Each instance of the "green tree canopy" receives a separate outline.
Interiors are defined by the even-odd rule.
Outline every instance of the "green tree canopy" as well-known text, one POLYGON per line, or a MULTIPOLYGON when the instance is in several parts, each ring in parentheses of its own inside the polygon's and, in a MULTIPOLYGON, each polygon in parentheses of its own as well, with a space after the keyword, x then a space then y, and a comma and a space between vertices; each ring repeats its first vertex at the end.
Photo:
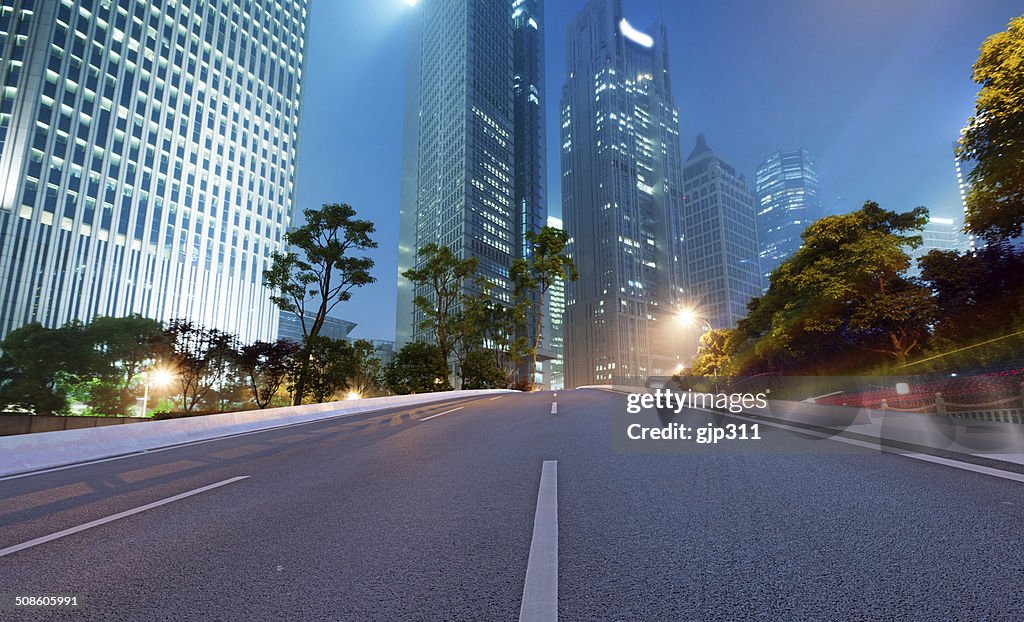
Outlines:
MULTIPOLYGON (((290 250, 283 253, 274 253, 272 267, 263 273, 268 286, 275 292, 270 298, 281 310, 296 314, 306 337, 318 337, 329 312, 342 302, 350 300, 352 289, 376 282, 370 271, 374 265, 373 260, 365 256, 352 256, 358 252, 375 248, 379 245, 371 237, 376 228, 371 221, 355 219, 356 211, 348 204, 325 204, 319 209, 308 209, 303 211, 306 224, 288 232, 285 238, 290 250)), ((304 393, 304 367, 300 367, 296 384, 295 403, 300 405, 304 393)))
POLYGON ((448 246, 431 243, 419 248, 417 266, 402 273, 420 290, 426 292, 416 295, 413 301, 415 306, 425 316, 419 328, 431 331, 444 360, 448 361, 464 335, 458 328, 462 302, 466 296, 465 281, 475 273, 480 262, 474 257, 462 259, 448 246))
POLYGON ((924 344, 936 307, 929 291, 920 282, 904 276, 911 263, 905 248, 922 244, 918 232, 927 221, 927 209, 918 207, 904 214, 885 210, 869 201, 859 211, 847 215, 826 217, 810 225, 802 235, 803 246, 771 274, 769 292, 749 305, 750 315, 739 323, 739 328, 748 338, 742 353, 747 359, 738 366, 747 372, 777 369, 815 371, 837 359, 836 352, 857 351, 882 355, 900 364, 924 344))
POLYGON ((410 342, 397 352, 394 360, 384 372, 386 386, 395 394, 409 394, 442 391, 451 389, 448 379, 448 365, 437 345, 423 342, 410 342))
POLYGON ((967 206, 966 227, 968 231, 992 241, 1021 236, 1024 223, 1024 15, 1012 19, 1007 29, 989 37, 982 46, 979 57, 973 68, 973 78, 981 87, 976 100, 976 111, 962 137, 958 150, 960 157, 976 161, 976 166, 969 176, 971 188, 966 198, 967 206))
POLYGON ((517 294, 528 303, 535 323, 534 341, 531 345, 530 388, 533 389, 535 385, 537 362, 537 353, 542 337, 543 309, 546 295, 551 286, 559 280, 566 281, 575 281, 578 277, 577 269, 572 259, 566 252, 568 236, 564 230, 554 227, 546 226, 538 231, 528 231, 524 237, 528 245, 528 257, 524 259, 517 259, 513 264, 511 272, 517 294))

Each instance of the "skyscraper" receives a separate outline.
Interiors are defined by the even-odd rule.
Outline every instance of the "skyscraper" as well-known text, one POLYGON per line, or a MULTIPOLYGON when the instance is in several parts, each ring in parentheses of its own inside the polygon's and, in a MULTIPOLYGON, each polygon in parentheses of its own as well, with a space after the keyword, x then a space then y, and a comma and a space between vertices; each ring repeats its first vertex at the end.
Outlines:
POLYGON ((686 247, 689 293, 700 315, 715 328, 731 328, 747 314, 746 306, 750 299, 761 294, 761 271, 759 267, 755 200, 748 183, 731 165, 712 151, 701 134, 683 169, 686 199, 684 228, 687 234, 686 247))
POLYGON ((621 0, 591 0, 567 28, 566 79, 562 92, 561 155, 563 213, 570 238, 569 251, 579 269, 580 279, 566 287, 565 385, 569 387, 671 373, 675 365, 675 352, 668 351, 665 331, 683 293, 682 182, 677 110, 672 97, 665 29, 657 25, 646 34, 632 26, 623 14, 621 0))
POLYGON ((756 177, 757 209, 757 234, 760 247, 760 268, 764 278, 762 287, 767 290, 769 274, 780 264, 798 250, 802 242, 801 234, 808 225, 823 216, 819 187, 819 180, 814 161, 805 149, 779 151, 767 157, 757 170, 756 177))
POLYGON ((180 317, 238 334, 244 342, 276 335, 278 314, 261 279, 272 252, 281 250, 293 205, 308 0, 259 1, 209 0, 91 2, 5 0, 0 5, 0 66, 4 86, 0 99, 0 336, 31 321, 54 327, 70 320, 135 313, 162 320, 180 317))
POLYGON ((544 225, 544 153, 542 0, 422 0, 414 9, 416 22, 411 43, 407 89, 399 259, 397 330, 398 345, 431 337, 419 327, 423 315, 412 304, 416 294, 429 295, 428 290, 417 292, 401 273, 416 265, 418 249, 431 242, 448 246, 461 258, 476 257, 479 261, 478 274, 494 285, 493 294, 497 300, 511 304, 514 291, 509 272, 513 259, 524 256, 523 234, 544 225))

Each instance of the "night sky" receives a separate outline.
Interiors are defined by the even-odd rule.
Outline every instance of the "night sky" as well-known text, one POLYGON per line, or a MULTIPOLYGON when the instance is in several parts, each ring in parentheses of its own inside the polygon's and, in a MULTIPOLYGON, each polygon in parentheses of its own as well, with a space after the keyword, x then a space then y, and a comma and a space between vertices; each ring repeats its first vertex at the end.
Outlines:
MULTIPOLYGON (((972 112, 977 89, 969 74, 981 42, 1023 11, 1020 0, 664 0, 624 0, 627 19, 642 30, 662 17, 668 28, 674 97, 680 112, 683 156, 691 151, 697 132, 705 132, 710 146, 752 181, 756 167, 768 154, 778 149, 807 148, 818 161, 825 207, 835 213, 854 210, 869 198, 889 209, 904 210, 923 204, 937 216, 955 216, 960 209, 951 145, 972 112)), ((377 225, 376 284, 361 289, 334 314, 359 323, 353 337, 393 339, 407 22, 407 0, 313 0, 311 13, 299 163, 297 210, 345 201, 377 225)), ((558 146, 558 100, 564 76, 564 29, 586 0, 546 0, 547 82, 549 208, 552 214, 560 214, 558 146)))

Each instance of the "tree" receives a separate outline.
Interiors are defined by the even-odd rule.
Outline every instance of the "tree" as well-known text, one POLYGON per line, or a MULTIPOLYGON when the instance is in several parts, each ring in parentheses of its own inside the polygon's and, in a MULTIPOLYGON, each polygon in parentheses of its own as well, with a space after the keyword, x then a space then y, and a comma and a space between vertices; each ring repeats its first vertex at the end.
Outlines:
POLYGON ((529 351, 528 339, 522 335, 528 301, 520 299, 515 305, 506 305, 494 299, 490 293, 494 285, 481 279, 478 283, 478 294, 465 299, 461 316, 463 339, 460 345, 459 361, 464 384, 468 373, 476 377, 471 383, 477 383, 481 374, 490 378, 490 372, 483 373, 482 369, 496 369, 502 371, 503 379, 497 387, 507 387, 512 386, 517 367, 529 351), (492 364, 485 367, 479 357, 469 360, 478 351, 485 352, 492 360, 492 364))
POLYGON ((127 415, 135 399, 137 391, 137 377, 155 356, 153 343, 161 336, 162 326, 160 322, 136 314, 126 317, 97 317, 86 328, 86 335, 98 352, 99 366, 96 379, 90 383, 86 403, 95 411, 111 415, 127 415))
POLYGON ((253 400, 259 409, 266 408, 282 386, 293 368, 293 360, 300 350, 300 345, 292 341, 280 339, 273 343, 258 341, 241 348, 237 355, 235 363, 238 370, 246 378, 253 400))
POLYGON ((176 377, 183 412, 192 412, 211 390, 226 383, 236 357, 236 336, 216 329, 206 329, 186 320, 177 319, 171 321, 164 329, 158 343, 158 351, 176 377))
POLYGON ((464 281, 476 272, 479 261, 475 258, 460 259, 450 247, 431 243, 419 248, 417 266, 403 272, 403 276, 413 283, 417 289, 425 289, 426 293, 417 294, 412 302, 425 317, 419 327, 432 332, 442 357, 447 362, 451 357, 462 336, 456 328, 459 323, 459 308, 465 294, 464 281))
POLYGON ((694 376, 715 376, 727 374, 732 364, 732 358, 736 344, 736 338, 738 331, 732 330, 717 329, 708 331, 701 335, 699 353, 694 359, 692 366, 688 373, 694 376))
POLYGON ((46 415, 66 412, 68 407, 67 390, 69 386, 83 381, 95 373, 98 364, 96 354, 82 324, 76 321, 57 329, 46 328, 37 323, 30 324, 11 332, 2 342, 3 355, 0 359, 0 405, 31 410, 36 414, 46 415))
POLYGON ((302 362, 305 368, 305 390, 314 403, 324 403, 337 393, 348 388, 348 380, 353 370, 353 347, 347 341, 320 336, 308 337, 304 349, 309 356, 307 361, 304 357, 302 362))
MULTIPOLYGON (((270 298, 281 310, 295 314, 298 318, 305 337, 318 337, 329 312, 342 302, 350 300, 352 289, 376 282, 370 271, 375 263, 368 256, 356 257, 351 253, 377 248, 378 244, 370 237, 376 230, 371 221, 355 219, 356 211, 348 204, 325 204, 320 209, 303 210, 306 224, 288 232, 285 237, 288 246, 300 252, 273 253, 271 268, 263 272, 267 285, 276 293, 270 298)), ((305 364, 298 369, 294 397, 296 405, 300 404, 304 394, 305 364)), ((310 353, 306 351, 304 360, 308 362, 310 353)))
POLYGON ((574 261, 564 252, 569 236, 562 230, 548 225, 537 231, 528 231, 524 237, 528 245, 528 258, 518 259, 513 263, 511 273, 517 292, 522 299, 527 300, 535 323, 534 341, 531 348, 532 360, 530 370, 530 389, 534 389, 536 376, 537 354, 541 340, 541 329, 543 317, 543 309, 546 293, 557 280, 574 281, 579 277, 574 261))
POLYGON ((973 78, 981 87, 976 100, 976 111, 961 138, 958 153, 961 158, 975 160, 976 166, 969 176, 971 188, 966 198, 967 207, 966 230, 992 241, 1022 236, 1024 221, 1024 15, 1011 20, 1007 30, 991 36, 983 44, 977 61, 973 67, 973 78))
POLYGON ((484 389, 505 388, 508 383, 508 377, 507 370, 498 364, 490 352, 483 349, 474 349, 468 353, 462 366, 461 374, 464 389, 484 389))
POLYGON ((923 347, 935 312, 935 302, 921 283, 904 275, 911 262, 905 248, 920 246, 921 236, 913 234, 927 222, 927 209, 918 208, 904 214, 883 210, 875 202, 866 202, 860 211, 841 216, 829 216, 810 225, 802 235, 803 246, 771 274, 769 292, 749 305, 750 313, 738 326, 748 343, 737 349, 750 358, 739 366, 744 372, 765 371, 763 363, 770 360, 773 368, 800 371, 835 369, 837 364, 871 363, 865 355, 859 360, 848 356, 850 349, 884 357, 903 364, 911 353, 923 347))
POLYGON ((375 348, 372 342, 365 340, 356 340, 351 345, 349 369, 346 386, 347 390, 351 391, 363 396, 376 392, 381 382, 381 361, 375 355, 375 348))
POLYGON ((437 345, 423 342, 409 342, 397 353, 394 360, 385 371, 385 383, 392 392, 398 394, 406 394, 442 391, 451 389, 448 379, 448 365, 437 345))

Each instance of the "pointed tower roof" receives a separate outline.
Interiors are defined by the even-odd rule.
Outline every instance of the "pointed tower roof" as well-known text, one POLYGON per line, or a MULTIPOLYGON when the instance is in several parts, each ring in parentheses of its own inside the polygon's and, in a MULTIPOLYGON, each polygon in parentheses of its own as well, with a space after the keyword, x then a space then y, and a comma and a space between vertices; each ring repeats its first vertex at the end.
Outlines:
POLYGON ((686 160, 692 160, 705 154, 713 154, 713 152, 707 144, 704 133, 699 133, 696 140, 696 145, 686 160))

